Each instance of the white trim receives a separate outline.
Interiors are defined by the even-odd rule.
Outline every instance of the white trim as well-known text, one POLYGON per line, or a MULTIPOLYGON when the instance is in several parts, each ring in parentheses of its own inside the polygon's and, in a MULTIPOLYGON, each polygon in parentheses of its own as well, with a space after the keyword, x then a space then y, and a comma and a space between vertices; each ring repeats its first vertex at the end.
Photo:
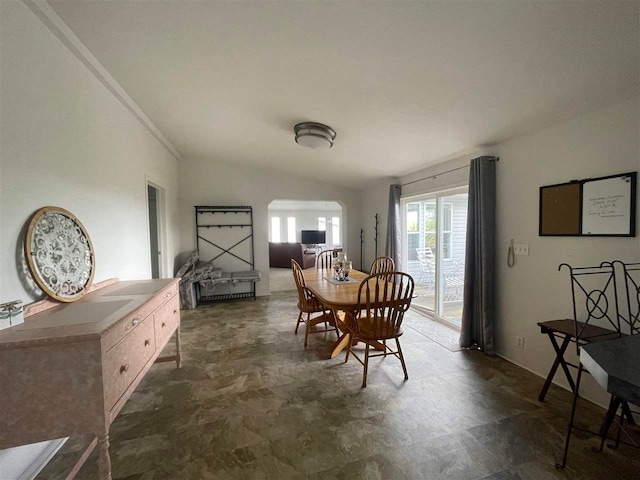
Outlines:
POLYGON ((468 193, 468 189, 469 185, 468 181, 464 181, 459 183, 454 186, 450 186, 444 189, 438 189, 430 191, 426 191, 422 193, 416 193, 411 195, 405 196, 401 196, 401 200, 409 203, 417 201, 424 199, 436 198, 437 197, 453 195, 463 193, 468 193))
POLYGON ((42 452, 41 454, 35 457, 33 461, 18 478, 17 480, 33 480, 42 470, 64 444, 67 441, 68 437, 50 441, 46 448, 42 452))
POLYGON ((159 278, 169 278, 166 262, 167 258, 166 253, 167 246, 166 231, 167 231, 166 222, 165 191, 163 187, 153 181, 150 180, 148 175, 145 175, 145 188, 146 208, 147 230, 147 244, 149 248, 149 268, 150 276, 152 276, 152 271, 150 245, 150 229, 149 206, 148 186, 150 186, 156 190, 156 205, 158 245, 159 254, 158 257, 158 274, 159 278))
MULTIPOLYGON (((515 361, 502 354, 493 352, 497 356, 508 362, 513 364, 545 380, 547 375, 543 375, 535 371, 530 368, 515 361)), ((592 399, 588 396, 583 395, 581 391, 580 398, 584 399, 606 410, 609 407, 597 401, 592 399)), ((552 383, 553 384, 571 393, 572 393, 570 389, 566 386, 554 380, 553 378, 552 383)))
POLYGON ((42 22, 94 76, 167 150, 173 155, 176 160, 180 160, 180 155, 176 149, 127 93, 57 14, 50 5, 43 0, 21 0, 42 22))

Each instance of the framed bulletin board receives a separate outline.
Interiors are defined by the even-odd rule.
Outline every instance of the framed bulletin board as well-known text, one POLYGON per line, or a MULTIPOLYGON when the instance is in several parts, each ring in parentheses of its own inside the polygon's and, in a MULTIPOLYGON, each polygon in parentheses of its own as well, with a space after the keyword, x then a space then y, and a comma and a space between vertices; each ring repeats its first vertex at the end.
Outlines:
POLYGON ((637 173, 631 172, 611 176, 574 181, 566 183, 540 187, 539 206, 540 210, 539 225, 539 236, 635 236, 636 189, 637 173))

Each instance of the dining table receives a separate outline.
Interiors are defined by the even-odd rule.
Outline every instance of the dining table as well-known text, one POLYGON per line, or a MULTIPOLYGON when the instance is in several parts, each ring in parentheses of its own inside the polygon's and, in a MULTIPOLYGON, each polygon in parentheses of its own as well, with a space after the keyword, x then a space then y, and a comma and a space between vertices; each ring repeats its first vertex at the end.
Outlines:
MULTIPOLYGON (((332 270, 324 268, 302 270, 307 288, 312 292, 325 307, 333 312, 336 323, 341 333, 331 349, 329 358, 334 358, 338 355, 347 347, 350 340, 348 325, 350 321, 362 307, 358 301, 358 294, 361 282, 370 274, 352 269, 348 278, 352 281, 332 281, 332 270)), ((379 350, 384 350, 384 345, 379 342, 371 342, 372 346, 379 350)))

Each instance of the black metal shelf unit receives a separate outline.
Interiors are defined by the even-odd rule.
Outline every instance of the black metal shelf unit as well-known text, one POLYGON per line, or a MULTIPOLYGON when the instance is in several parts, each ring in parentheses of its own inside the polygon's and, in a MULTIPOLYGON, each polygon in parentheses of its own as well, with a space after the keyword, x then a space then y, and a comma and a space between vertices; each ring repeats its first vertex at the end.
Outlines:
POLYGON ((197 287, 198 302, 204 302, 248 298, 256 299, 256 291, 255 282, 237 283, 230 278, 241 271, 255 271, 253 215, 252 206, 195 206, 197 248, 201 261, 212 261, 226 272, 236 272, 232 274, 225 274, 216 288, 227 286, 228 291, 224 293, 206 294, 201 286, 197 287))

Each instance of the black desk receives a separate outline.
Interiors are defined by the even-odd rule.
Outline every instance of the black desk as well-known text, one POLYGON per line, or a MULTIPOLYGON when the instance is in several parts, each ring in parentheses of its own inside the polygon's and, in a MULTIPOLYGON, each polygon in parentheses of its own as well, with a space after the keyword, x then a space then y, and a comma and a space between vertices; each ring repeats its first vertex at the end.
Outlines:
MULTIPOLYGON (((565 468, 572 429, 584 430, 573 425, 579 393, 580 381, 583 371, 588 371, 599 384, 612 396, 605 419, 598 435, 601 439, 600 450, 601 451, 617 412, 622 407, 621 423, 627 414, 631 423, 633 419, 628 404, 640 404, 640 335, 622 337, 610 340, 582 346, 580 353, 580 362, 569 423, 562 463, 555 465, 560 468, 565 468)), ((621 422, 616 441, 616 447, 620 442, 621 422)), ((632 445, 638 447, 638 443, 629 437, 632 445)))
POLYGON ((627 336, 614 340, 583 346, 580 355, 580 361, 584 368, 588 370, 593 377, 612 397, 605 421, 600 432, 601 437, 605 438, 614 419, 618 408, 625 402, 640 405, 640 335, 627 336))

